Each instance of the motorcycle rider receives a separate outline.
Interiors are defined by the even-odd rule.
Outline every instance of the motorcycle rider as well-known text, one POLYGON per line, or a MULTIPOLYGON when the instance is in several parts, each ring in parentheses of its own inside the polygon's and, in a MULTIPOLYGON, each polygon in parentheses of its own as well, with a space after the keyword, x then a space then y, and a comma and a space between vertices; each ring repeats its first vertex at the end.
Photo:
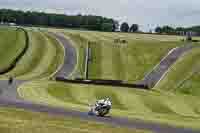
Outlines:
POLYGON ((90 115, 96 115, 103 116, 109 113, 110 109, 111 109, 112 103, 110 98, 104 98, 106 99, 101 99, 97 101, 96 102, 94 106, 90 106, 92 107, 90 111, 87 113, 90 115))
POLYGON ((104 98, 106 99, 101 99, 96 102, 95 106, 101 108, 99 107, 107 106, 108 108, 109 109, 110 109, 112 105, 111 98, 104 98))

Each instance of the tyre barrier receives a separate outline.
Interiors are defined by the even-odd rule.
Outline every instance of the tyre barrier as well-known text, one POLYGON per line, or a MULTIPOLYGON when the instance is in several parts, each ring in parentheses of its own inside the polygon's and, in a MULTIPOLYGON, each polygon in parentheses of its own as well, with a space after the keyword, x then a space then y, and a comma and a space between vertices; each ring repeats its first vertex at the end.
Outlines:
POLYGON ((69 83, 80 84, 84 84, 99 85, 109 86, 120 87, 126 87, 130 88, 143 89, 147 90, 150 88, 146 85, 142 84, 131 84, 125 83, 121 80, 111 80, 95 79, 88 79, 90 80, 80 79, 71 80, 64 78, 66 77, 56 77, 55 80, 57 81, 69 83))

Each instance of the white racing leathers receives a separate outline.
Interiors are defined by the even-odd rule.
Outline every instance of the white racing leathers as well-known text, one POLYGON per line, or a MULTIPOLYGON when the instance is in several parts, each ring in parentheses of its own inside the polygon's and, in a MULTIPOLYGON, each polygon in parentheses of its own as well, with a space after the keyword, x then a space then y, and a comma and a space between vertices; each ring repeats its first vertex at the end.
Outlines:
POLYGON ((94 106, 91 106, 91 110, 87 113, 90 115, 95 115, 103 117, 104 116, 108 114, 111 108, 112 104, 110 100, 100 99, 102 100, 98 100, 95 104, 94 106))

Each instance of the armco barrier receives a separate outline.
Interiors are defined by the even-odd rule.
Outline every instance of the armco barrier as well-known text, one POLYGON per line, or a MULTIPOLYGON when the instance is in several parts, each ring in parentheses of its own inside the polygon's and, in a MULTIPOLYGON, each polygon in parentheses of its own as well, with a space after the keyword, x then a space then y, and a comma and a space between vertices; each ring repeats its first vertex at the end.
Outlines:
POLYGON ((136 88, 141 89, 147 89, 145 90, 149 89, 148 86, 147 86, 143 84, 132 84, 124 83, 123 81, 119 80, 103 80, 99 79, 89 80, 80 79, 70 80, 63 77, 57 77, 55 78, 57 82, 58 81, 69 83, 80 84, 84 84, 99 85, 105 85, 109 86, 122 87, 136 88))
POLYGON ((22 28, 17 28, 17 32, 18 30, 22 30, 25 34, 25 40, 26 38, 25 42, 25 46, 23 50, 13 61, 10 66, 2 71, 0 71, 0 74, 4 74, 10 71, 15 67, 17 63, 25 53, 27 50, 29 46, 29 38, 28 34, 26 30, 22 28))

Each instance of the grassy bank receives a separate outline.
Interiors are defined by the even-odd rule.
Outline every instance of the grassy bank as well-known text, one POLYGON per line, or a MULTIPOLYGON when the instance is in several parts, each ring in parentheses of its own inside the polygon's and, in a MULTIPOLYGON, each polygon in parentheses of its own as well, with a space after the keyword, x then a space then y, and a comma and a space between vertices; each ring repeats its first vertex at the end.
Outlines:
POLYGON ((25 47, 26 44, 25 39, 25 35, 24 31, 20 30, 15 29, 17 28, 0 27, 0 48, 1 46, 0 53, 0 72, 2 72, 9 68, 17 57, 19 56, 25 47))
MULTIPOLYGON (((84 111, 88 111, 88 104, 95 102, 98 98, 103 98, 108 96, 112 97, 113 103, 113 108, 111 115, 116 116, 134 118, 173 125, 186 127, 199 128, 200 116, 200 104, 196 102, 199 98, 193 95, 187 95, 180 93, 167 91, 171 83, 168 79, 166 82, 162 81, 157 90, 148 91, 132 89, 133 88, 119 88, 103 86, 85 85, 77 85, 51 81, 27 83, 19 87, 19 95, 25 99, 38 103, 46 104, 52 106, 56 106, 84 111)), ((172 36, 165 36, 165 38, 159 38, 162 36, 157 36, 138 34, 114 33, 95 32, 83 31, 75 31, 69 30, 65 31, 61 30, 59 32, 66 33, 64 34, 73 40, 79 51, 79 73, 83 75, 84 50, 88 42, 86 41, 90 41, 92 50, 92 61, 89 66, 89 74, 90 78, 121 79, 130 82, 135 82, 142 79, 146 73, 152 69, 170 49, 183 44, 179 39, 182 39, 180 37, 172 36), (126 44, 115 44, 114 41, 115 38, 125 39, 129 42, 126 44)), ((193 50, 194 54, 187 54, 193 56, 189 58, 186 56, 180 60, 189 60, 175 67, 176 70, 180 70, 180 72, 176 74, 176 77, 184 72, 187 72, 190 66, 198 66, 197 61, 193 61, 190 59, 197 59, 199 55, 197 50, 193 50), (182 66, 186 63, 185 67, 182 66)), ((176 78, 172 78, 172 82, 174 79, 176 83, 176 78)))
POLYGON ((79 61, 80 67, 81 74, 83 73, 82 70, 84 70, 84 58, 85 56, 84 51, 88 44, 88 41, 91 45, 90 46, 92 50, 91 53, 91 57, 92 61, 89 64, 89 78, 96 79, 102 78, 103 79, 109 79, 124 80, 130 82, 136 82, 142 79, 144 75, 151 71, 154 66, 173 48, 179 46, 184 43, 180 41, 182 37, 172 36, 162 36, 166 38, 161 38, 161 36, 155 35, 134 34, 120 33, 93 32, 87 31, 65 30, 59 30, 56 32, 65 32, 68 37, 72 39, 79 48, 79 55, 80 63, 79 61), (113 41, 116 39, 127 40, 128 43, 126 44, 119 43, 117 44, 113 41))
POLYGON ((26 79, 24 80, 47 78, 51 76, 58 68, 63 62, 64 58, 64 50, 62 46, 52 37, 46 34, 40 32, 34 31, 28 31, 29 37, 30 38, 29 47, 25 54, 22 58, 17 64, 15 68, 13 70, 6 74, 7 75, 14 77, 18 79, 26 79))
MULTIPOLYGON (((199 81, 200 71, 200 60, 199 62, 200 54, 200 48, 196 48, 186 54, 173 65, 169 70, 165 77, 161 81, 156 88, 156 89, 160 89, 169 91, 174 92, 179 92, 183 93, 187 95, 191 95, 195 96, 200 97, 200 93, 199 89, 200 85, 199 81)), ((200 44, 195 44, 198 45, 200 44)))

